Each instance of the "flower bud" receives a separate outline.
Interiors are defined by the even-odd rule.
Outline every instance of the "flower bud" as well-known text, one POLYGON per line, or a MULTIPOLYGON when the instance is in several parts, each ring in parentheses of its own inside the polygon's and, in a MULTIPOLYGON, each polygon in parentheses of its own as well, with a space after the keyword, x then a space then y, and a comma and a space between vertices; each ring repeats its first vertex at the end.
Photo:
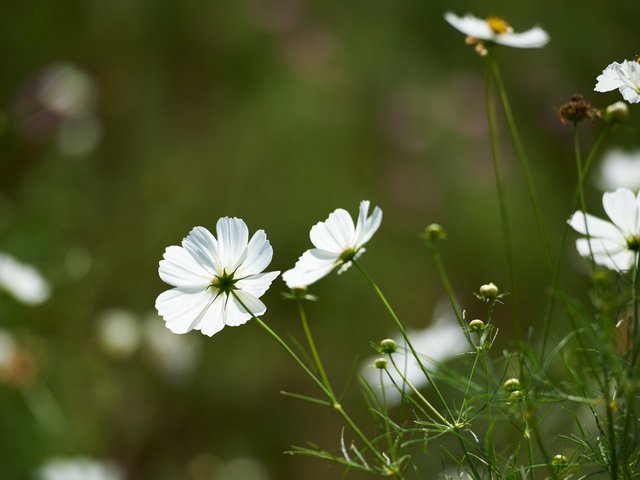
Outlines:
POLYGON ((561 454, 557 454, 552 458, 551 463, 552 466, 555 472, 557 473, 563 470, 567 467, 568 463, 568 461, 567 457, 561 454))
POLYGON ((520 400, 524 398, 524 392, 521 390, 513 390, 509 395, 508 399, 511 401, 516 401, 520 400))
POLYGON ((374 363, 375 368, 382 370, 386 369, 387 367, 387 360, 384 358, 379 358, 375 360, 374 363))
POLYGON ((485 325, 483 321, 479 319, 475 319, 468 323, 468 325, 469 329, 473 331, 479 331, 483 329, 485 325))
POLYGON ((379 349, 381 353, 390 354, 396 352, 399 347, 397 343, 392 339, 385 339, 380 342, 379 349))
POLYGON ((479 289, 480 296, 486 301, 493 300, 498 296, 499 290, 497 286, 492 283, 482 285, 479 289))
POLYGON ((611 123, 622 123, 628 120, 629 116, 629 109, 627 103, 623 101, 618 101, 606 107, 603 116, 604 120, 611 123))
POLYGON ((503 383, 503 387, 505 391, 511 392, 516 391, 521 389, 521 385, 518 378, 509 378, 503 383))
POLYGON ((442 226, 434 223, 427 226, 421 236, 427 240, 438 240, 446 238, 446 234, 442 226))

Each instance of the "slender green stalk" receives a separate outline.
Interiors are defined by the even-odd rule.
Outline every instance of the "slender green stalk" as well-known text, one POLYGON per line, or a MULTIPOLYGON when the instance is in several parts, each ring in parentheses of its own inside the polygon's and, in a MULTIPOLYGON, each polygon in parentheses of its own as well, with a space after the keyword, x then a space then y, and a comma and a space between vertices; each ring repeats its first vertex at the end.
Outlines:
POLYGON ((454 417, 439 389, 428 372, 418 354, 415 350, 407 334, 404 326, 384 295, 381 290, 373 279, 356 260, 352 260, 353 263, 369 282, 387 310, 391 316, 394 322, 399 330, 423 374, 438 396, 440 401, 447 411, 448 415, 453 421, 454 417))
POLYGON ((513 115, 505 88, 500 73, 497 63, 493 56, 487 56, 490 63, 505 116, 514 145, 526 182, 539 234, 542 241, 545 258, 551 272, 553 269, 553 256, 541 213, 532 174, 513 115))
POLYGON ((312 335, 308 323, 306 314, 301 299, 299 299, 298 304, 301 321, 305 335, 315 363, 323 383, 327 390, 333 393, 333 390, 331 386, 322 362, 319 355, 312 335))
POLYGON ((452 426, 438 411, 419 391, 413 384, 404 374, 401 370, 397 365, 391 354, 389 357, 395 369, 398 374, 402 379, 404 384, 408 385, 416 397, 431 411, 434 416, 449 428, 452 426))
MULTIPOLYGON (((280 336, 276 333, 249 309, 238 295, 232 289, 231 293, 238 302, 264 330, 282 346, 289 355, 318 386, 328 398, 331 401, 333 409, 339 413, 352 430, 361 440, 367 447, 381 464, 388 467, 389 462, 370 441, 345 411, 331 390, 327 388, 324 384, 305 364, 295 353, 280 336)), ((394 471, 393 475, 401 479, 403 478, 402 474, 398 471, 394 471)))
MULTIPOLYGON (((583 175, 583 171, 581 153, 578 123, 573 121, 573 140, 578 179, 578 185, 577 185, 580 207, 582 211, 586 214, 587 211, 584 190, 584 182, 582 181, 583 175)), ((595 261, 593 255, 588 227, 588 223, 585 215, 584 224, 590 254, 589 261, 593 271, 595 268, 595 261)))
MULTIPOLYGON (((569 230, 569 226, 566 222, 562 232, 558 254, 556 259, 552 276, 551 293, 545 314, 543 324, 543 337, 540 358, 545 359, 546 348, 552 315, 555 306, 556 292, 560 284, 560 274, 565 245, 569 230)), ((604 128, 592 146, 587 156, 582 173, 578 180, 581 186, 577 186, 572 197, 570 212, 574 211, 578 202, 579 188, 583 188, 588 177, 595 158, 611 129, 611 123, 604 128)))
MULTIPOLYGON (((490 141, 491 146, 493 167, 498 197, 502 231, 505 248, 509 280, 509 288, 512 295, 515 295, 515 274, 513 256, 513 242, 511 237, 511 233, 508 210, 504 185, 502 175, 497 130, 497 126, 495 101, 493 85, 492 65, 493 61, 491 54, 487 58, 485 66, 485 98, 490 141)), ((518 328, 518 320, 516 320, 516 327, 518 328)), ((511 303, 515 307, 516 301, 511 303)))

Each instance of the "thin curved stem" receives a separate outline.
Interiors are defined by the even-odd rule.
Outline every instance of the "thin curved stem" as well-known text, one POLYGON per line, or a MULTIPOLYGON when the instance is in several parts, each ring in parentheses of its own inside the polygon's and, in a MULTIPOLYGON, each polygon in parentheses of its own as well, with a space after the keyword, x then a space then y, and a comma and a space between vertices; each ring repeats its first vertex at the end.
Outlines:
POLYGON ((546 261, 550 270, 553 271, 553 257, 548 237, 539 206, 539 202, 536 191, 529 163, 514 118, 508 98, 500 73, 497 63, 493 57, 489 55, 488 60, 490 63, 505 116, 514 145, 519 162, 524 175, 537 226, 542 243, 546 261))

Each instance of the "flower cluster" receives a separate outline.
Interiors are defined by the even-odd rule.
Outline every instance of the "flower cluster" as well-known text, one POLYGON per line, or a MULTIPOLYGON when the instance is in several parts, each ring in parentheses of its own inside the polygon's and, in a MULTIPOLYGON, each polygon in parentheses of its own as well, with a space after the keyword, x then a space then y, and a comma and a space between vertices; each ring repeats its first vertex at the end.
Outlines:
MULTIPOLYGON (((156 301, 156 308, 166 322, 166 326, 174 333, 186 333, 195 329, 210 337, 226 326, 236 326, 244 324, 251 318, 266 313, 266 307, 259 299, 268 289, 280 272, 262 272, 271 262, 273 251, 264 231, 258 230, 249 241, 247 225, 241 219, 224 217, 219 220, 216 227, 217 238, 204 227, 195 227, 184 239, 181 246, 168 246, 158 268, 162 280, 175 287, 160 294, 156 301)), ((377 207, 368 215, 370 202, 362 200, 356 224, 344 209, 337 209, 324 221, 313 226, 310 232, 310 238, 315 248, 305 251, 293 268, 284 273, 283 278, 290 289, 304 289, 337 268, 339 273, 346 271, 365 250, 364 246, 378 229, 382 218, 382 210, 377 207)))

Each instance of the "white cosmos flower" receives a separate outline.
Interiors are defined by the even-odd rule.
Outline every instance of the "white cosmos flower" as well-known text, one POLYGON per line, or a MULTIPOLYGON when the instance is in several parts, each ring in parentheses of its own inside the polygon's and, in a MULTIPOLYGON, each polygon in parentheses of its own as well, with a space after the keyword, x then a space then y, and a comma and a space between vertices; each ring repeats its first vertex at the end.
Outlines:
POLYGON ((254 315, 262 315, 267 308, 258 298, 263 295, 280 272, 263 272, 272 259, 272 248, 263 230, 258 230, 249 241, 247 225, 242 219, 225 217, 218 220, 216 227, 217 239, 205 227, 196 227, 183 239, 182 246, 171 246, 167 248, 159 265, 159 274, 162 280, 175 287, 159 295, 156 301, 156 308, 166 322, 166 326, 174 333, 186 333, 193 329, 200 330, 203 334, 211 336, 221 330, 225 325, 236 326, 244 324, 254 315))
POLYGON ((4 290, 23 303, 31 305, 39 304, 45 301, 49 298, 51 289, 48 283, 34 267, 20 262, 10 255, 0 252, 0 290, 4 290))
POLYGON ((607 66, 603 72, 597 78, 597 83, 594 90, 598 92, 606 92, 618 89, 622 95, 624 99, 630 103, 640 103, 640 62, 632 60, 624 60, 622 63, 614 62, 607 66))
POLYGON ((636 195, 626 188, 620 188, 615 191, 604 193, 603 198, 604 209, 611 220, 611 222, 600 219, 580 211, 575 212, 568 221, 570 226, 580 233, 588 236, 577 240, 576 245, 578 252, 584 257, 593 256, 594 261, 598 264, 617 271, 629 270, 633 265, 637 254, 640 249, 640 194, 636 195))
POLYGON ((607 191, 622 187, 635 191, 640 190, 640 150, 630 151, 625 151, 617 148, 613 148, 605 153, 602 160, 599 175, 595 183, 604 191, 607 191))
POLYGON ((283 278, 289 288, 303 288, 315 282, 328 274, 335 268, 339 266, 338 274, 347 270, 352 264, 352 260, 356 259, 365 251, 364 246, 378 229, 382 218, 382 212, 379 207, 375 207, 372 214, 368 216, 370 202, 365 200, 360 203, 359 215, 356 226, 347 211, 340 208, 331 213, 324 222, 319 222, 311 228, 310 235, 311 241, 316 248, 310 249, 303 253, 293 268, 283 273, 283 278))
POLYGON ((507 46, 519 48, 540 48, 545 46, 549 41, 549 36, 546 31, 539 27, 535 27, 520 33, 515 33, 512 27, 505 22, 502 18, 491 16, 484 20, 467 13, 463 18, 451 12, 445 13, 445 20, 456 29, 468 36, 468 43, 477 43, 477 41, 485 41, 507 46))

